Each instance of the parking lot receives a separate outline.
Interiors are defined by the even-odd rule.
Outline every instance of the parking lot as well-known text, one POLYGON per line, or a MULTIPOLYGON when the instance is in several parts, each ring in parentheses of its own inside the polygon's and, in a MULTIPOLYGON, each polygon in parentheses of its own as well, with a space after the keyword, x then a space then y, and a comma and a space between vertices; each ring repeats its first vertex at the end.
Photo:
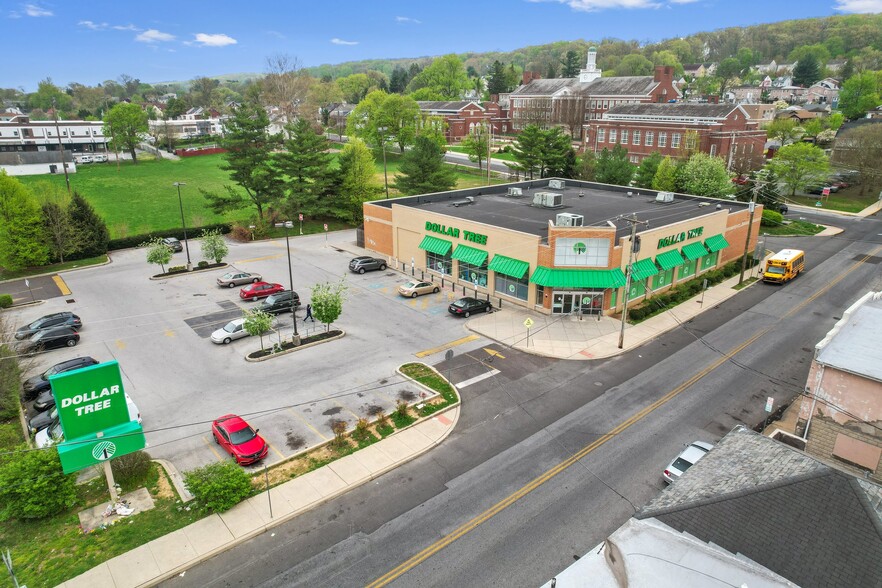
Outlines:
MULTIPOLYGON (((90 355, 100 361, 119 360, 127 390, 140 409, 151 456, 170 459, 182 471, 225 457, 211 439, 210 422, 222 414, 235 413, 247 418, 272 445, 266 462, 270 464, 332 437, 331 424, 342 419, 351 430, 358 418, 391 411, 399 398, 418 403, 421 391, 395 374, 395 367, 418 358, 431 364, 443 360, 443 350, 454 344, 462 353, 489 343, 465 330, 465 321, 447 314, 447 304, 463 294, 447 290, 413 299, 400 297, 395 288, 408 277, 391 269, 358 275, 347 271, 348 262, 354 255, 354 231, 316 236, 290 239, 294 286, 303 303, 297 313, 298 331, 304 335, 326 327, 303 319, 313 283, 344 281, 347 287, 342 316, 334 326, 347 332, 344 338, 259 363, 245 362, 244 355, 261 347, 258 337, 249 337, 224 345, 212 344, 209 334, 256 303, 240 301, 237 289, 219 288, 214 280, 228 270, 217 270, 156 281, 147 279, 158 269, 146 263, 143 249, 116 252, 110 265, 64 274, 63 283, 71 294, 50 298, 43 304, 9 313, 16 325, 57 310, 70 310, 82 317, 81 343, 74 348, 48 352, 35 358, 27 375, 74 356, 90 355)), ((266 281, 289 284, 285 240, 244 244, 232 243, 227 261, 237 269, 261 273, 266 281)), ((287 338, 293 330, 291 314, 281 314, 278 321, 278 333, 263 337, 266 346, 280 333, 287 338)), ((194 263, 200 258, 198 242, 189 243, 194 263)), ((177 253, 172 264, 185 259, 177 253)))

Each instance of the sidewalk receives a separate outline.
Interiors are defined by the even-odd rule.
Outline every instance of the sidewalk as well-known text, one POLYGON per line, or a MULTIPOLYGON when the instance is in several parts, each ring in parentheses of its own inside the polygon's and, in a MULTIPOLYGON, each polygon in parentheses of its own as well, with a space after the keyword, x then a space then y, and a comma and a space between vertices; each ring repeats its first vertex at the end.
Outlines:
POLYGON ((426 452, 444 440, 456 426, 460 413, 460 404, 396 433, 368 447, 250 498, 224 513, 211 515, 199 521, 114 558, 60 585, 64 588, 132 588, 155 585, 227 550, 333 498, 374 479, 426 452))

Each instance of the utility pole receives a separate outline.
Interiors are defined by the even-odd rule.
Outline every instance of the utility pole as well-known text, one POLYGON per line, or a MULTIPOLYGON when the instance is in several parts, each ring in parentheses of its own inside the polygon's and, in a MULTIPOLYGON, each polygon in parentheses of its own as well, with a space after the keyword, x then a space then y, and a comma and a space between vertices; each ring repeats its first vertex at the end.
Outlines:
POLYGON ((741 270, 738 285, 742 284, 744 277, 746 267, 747 255, 749 247, 753 221, 754 217, 756 203, 758 195, 763 183, 755 179, 754 182, 752 198, 748 206, 749 208, 749 220, 747 229, 744 249, 742 259, 741 270))
POLYGON ((488 118, 487 130, 488 128, 488 137, 487 160, 487 185, 489 186, 491 183, 491 172, 490 168, 491 156, 491 151, 493 132, 492 122, 488 118))
POLYGON ((64 158, 64 149, 60 131, 57 113, 56 101, 54 97, 52 100, 54 121, 60 150, 61 162, 65 178, 68 194, 71 195, 71 189, 67 167, 64 158))
POLYGON ((648 221, 639 221, 634 213, 630 218, 622 217, 622 219, 631 224, 631 228, 629 260, 626 270, 626 280, 623 301, 623 306, 621 324, 618 346, 619 350, 623 348, 624 340, 624 336, 627 314, 627 310, 634 254, 640 251, 640 242, 637 236, 637 229, 638 225, 649 225, 648 221))

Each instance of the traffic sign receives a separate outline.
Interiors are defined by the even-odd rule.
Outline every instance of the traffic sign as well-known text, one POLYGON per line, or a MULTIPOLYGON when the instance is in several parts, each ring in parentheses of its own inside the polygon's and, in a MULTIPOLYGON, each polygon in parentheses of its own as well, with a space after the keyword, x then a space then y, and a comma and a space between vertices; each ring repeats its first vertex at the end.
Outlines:
POLYGON ((328 224, 326 223, 324 223, 324 231, 328 232, 328 224))
POLYGON ((830 194, 830 189, 829 187, 825 187, 824 189, 823 187, 822 194, 824 196, 829 196, 830 194))
POLYGON ((530 328, 534 323, 534 322, 531 318, 527 317, 524 321, 523 323, 526 328, 530 328))
POLYGON ((768 397, 766 403, 765 408, 765 412, 770 413, 771 413, 773 409, 774 399, 773 397, 768 397))
POLYGON ((303 215, 302 213, 298 215, 299 217, 299 221, 303 221, 303 215))

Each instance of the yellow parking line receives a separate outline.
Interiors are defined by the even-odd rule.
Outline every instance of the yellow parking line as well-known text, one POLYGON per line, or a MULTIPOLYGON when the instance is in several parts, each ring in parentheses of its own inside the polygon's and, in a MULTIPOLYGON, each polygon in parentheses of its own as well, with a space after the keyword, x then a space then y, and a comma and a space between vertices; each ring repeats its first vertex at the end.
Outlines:
POLYGON ((282 257, 281 253, 277 254, 253 258, 240 260, 233 262, 235 264, 242 263, 246 263, 267 260, 272 259, 276 259, 282 257))
POLYGON ((313 426, 301 415, 292 409, 287 409, 300 420, 311 430, 321 438, 324 440, 328 440, 329 438, 323 434, 313 426))
POLYGON ((116 340, 115 343, 116 347, 120 350, 122 350, 126 349, 126 345, 125 341, 121 340, 116 340))
POLYGON ((444 351, 453 347, 476 340, 480 338, 478 335, 470 335, 465 337, 428 350, 417 352, 415 355, 420 358, 444 351))
POLYGON ((174 337, 176 336, 176 332, 172 329, 167 329, 164 331, 164 335, 167 337, 174 337))
POLYGON ((55 274, 52 278, 55 283, 59 289, 62 296, 67 296, 71 294, 71 290, 67 286, 65 282, 61 276, 55 274))
POLYGON ((224 459, 215 449, 212 444, 212 442, 209 442, 203 435, 202 439, 206 445, 211 451, 219 461, 224 461, 224 459))
POLYGON ((285 456, 279 451, 270 443, 267 440, 267 445, 278 455, 281 460, 285 460, 285 456))

